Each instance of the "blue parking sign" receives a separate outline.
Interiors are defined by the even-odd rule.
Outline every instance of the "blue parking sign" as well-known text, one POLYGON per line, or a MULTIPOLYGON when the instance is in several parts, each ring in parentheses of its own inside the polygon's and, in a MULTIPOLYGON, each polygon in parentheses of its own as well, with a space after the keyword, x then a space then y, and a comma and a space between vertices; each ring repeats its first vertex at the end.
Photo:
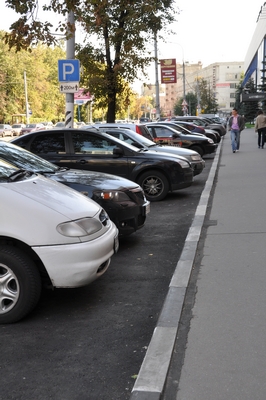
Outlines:
POLYGON ((59 82, 79 82, 80 80, 80 65, 79 60, 74 59, 76 60, 71 59, 67 60, 63 60, 58 60, 58 76, 59 82))

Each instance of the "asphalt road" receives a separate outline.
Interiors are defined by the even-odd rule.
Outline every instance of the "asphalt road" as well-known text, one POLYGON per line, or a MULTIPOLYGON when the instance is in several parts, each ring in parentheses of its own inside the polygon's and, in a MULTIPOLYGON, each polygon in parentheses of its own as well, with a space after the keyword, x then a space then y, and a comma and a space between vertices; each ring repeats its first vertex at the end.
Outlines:
POLYGON ((205 158, 206 166, 202 174, 196 177, 191 187, 169 194, 164 201, 151 204, 151 211, 142 230, 126 238, 120 238, 120 250, 113 258, 108 271, 98 280, 86 287, 78 289, 58 289, 54 291, 45 291, 37 308, 25 319, 17 324, 0 326, 1 338, 1 382, 0 400, 45 400, 49 399, 58 400, 125 400, 129 398, 164 301, 170 281, 180 255, 214 156, 210 155, 205 158))

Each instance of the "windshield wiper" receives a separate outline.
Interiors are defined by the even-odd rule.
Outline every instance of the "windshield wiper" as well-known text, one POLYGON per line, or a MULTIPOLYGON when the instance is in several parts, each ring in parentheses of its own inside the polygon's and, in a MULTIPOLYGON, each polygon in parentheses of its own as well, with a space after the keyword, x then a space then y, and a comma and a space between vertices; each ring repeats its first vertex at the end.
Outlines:
POLYGON ((35 173, 27 170, 21 169, 19 169, 12 173, 8 178, 8 182, 13 182, 22 179, 26 177, 31 176, 35 173))

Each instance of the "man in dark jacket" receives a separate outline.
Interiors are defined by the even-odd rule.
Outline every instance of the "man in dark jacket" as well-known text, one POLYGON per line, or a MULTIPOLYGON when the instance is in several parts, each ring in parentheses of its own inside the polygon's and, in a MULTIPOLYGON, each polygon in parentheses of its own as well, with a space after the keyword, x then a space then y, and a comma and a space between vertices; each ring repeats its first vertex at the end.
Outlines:
POLYGON ((244 118, 240 115, 239 116, 238 111, 235 107, 232 111, 232 114, 228 122, 228 129, 231 133, 231 141, 232 149, 233 153, 239 151, 240 145, 240 135, 241 131, 245 128, 245 122, 244 118))

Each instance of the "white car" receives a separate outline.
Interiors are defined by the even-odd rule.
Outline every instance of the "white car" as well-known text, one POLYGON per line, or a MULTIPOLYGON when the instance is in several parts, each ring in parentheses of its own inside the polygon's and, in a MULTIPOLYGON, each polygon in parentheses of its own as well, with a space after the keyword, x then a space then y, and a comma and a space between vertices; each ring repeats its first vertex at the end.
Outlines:
POLYGON ((12 127, 13 132, 15 136, 19 136, 23 127, 24 129, 26 125, 22 123, 16 123, 18 124, 13 124, 12 127))
POLYGON ((1 200, 0 215, 0 323, 13 323, 25 317, 37 305, 43 285, 61 288, 73 288, 86 285, 102 275, 107 269, 110 263, 111 256, 118 250, 118 230, 106 213, 97 203, 80 193, 66 186, 37 174, 14 167, 4 161, 0 161, 0 196, 1 200))

